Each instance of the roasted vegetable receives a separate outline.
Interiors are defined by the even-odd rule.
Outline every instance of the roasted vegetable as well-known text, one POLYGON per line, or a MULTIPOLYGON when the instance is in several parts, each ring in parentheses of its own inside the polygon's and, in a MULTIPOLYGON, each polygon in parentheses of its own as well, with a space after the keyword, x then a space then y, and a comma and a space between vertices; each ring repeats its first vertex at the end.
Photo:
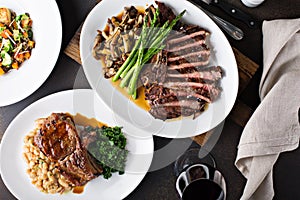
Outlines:
POLYGON ((5 51, 1 51, 2 65, 5 66, 10 66, 12 63, 12 59, 10 55, 5 51))
POLYGON ((9 9, 7 8, 0 8, 0 22, 4 24, 9 25, 11 22, 11 13, 9 9))

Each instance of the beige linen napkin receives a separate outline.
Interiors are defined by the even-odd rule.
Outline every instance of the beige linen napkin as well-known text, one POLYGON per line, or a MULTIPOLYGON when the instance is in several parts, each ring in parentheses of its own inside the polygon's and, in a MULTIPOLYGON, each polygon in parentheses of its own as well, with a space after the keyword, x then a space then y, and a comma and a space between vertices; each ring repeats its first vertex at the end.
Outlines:
POLYGON ((247 179, 247 182, 241 199, 246 199, 265 200, 272 199, 274 195, 272 173, 273 166, 281 152, 294 150, 299 146, 300 128, 298 120, 298 110, 300 106, 300 17, 299 19, 264 21, 263 26, 263 43, 264 65, 262 77, 260 85, 260 93, 261 103, 256 110, 245 127, 239 142, 237 157, 235 163, 236 166, 247 179))

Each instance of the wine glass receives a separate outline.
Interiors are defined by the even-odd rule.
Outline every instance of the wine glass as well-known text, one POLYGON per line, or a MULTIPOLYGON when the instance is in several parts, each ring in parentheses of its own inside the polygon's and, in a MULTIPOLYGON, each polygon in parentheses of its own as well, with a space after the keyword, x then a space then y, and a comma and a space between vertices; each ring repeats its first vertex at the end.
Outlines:
POLYGON ((205 149, 199 146, 197 147, 193 147, 189 149, 179 156, 177 158, 175 161, 174 166, 174 172, 176 177, 180 174, 183 169, 194 164, 200 163, 204 163, 208 164, 213 167, 216 168, 216 163, 214 158, 212 154, 210 153, 205 149))
POLYGON ((174 172, 177 178, 176 181, 176 190, 179 196, 183 200, 193 200, 197 199, 216 200, 224 200, 226 196, 226 185, 225 180, 221 172, 216 169, 216 163, 214 158, 212 154, 203 148, 199 147, 194 147, 189 149, 177 158, 174 164, 174 172))

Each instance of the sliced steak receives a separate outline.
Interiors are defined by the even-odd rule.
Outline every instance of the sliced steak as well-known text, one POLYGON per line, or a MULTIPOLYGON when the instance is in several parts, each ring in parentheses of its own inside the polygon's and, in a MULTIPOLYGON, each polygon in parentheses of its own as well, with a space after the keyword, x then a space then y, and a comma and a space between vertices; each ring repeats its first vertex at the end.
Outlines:
MULTIPOLYGON (((141 77, 142 82, 146 88, 145 92, 146 100, 148 100, 150 107, 150 114, 156 118, 164 120, 184 116, 192 116, 197 117, 204 109, 206 104, 213 102, 219 97, 221 90, 219 83, 223 75, 222 67, 216 66, 208 67, 210 60, 210 50, 206 43, 206 39, 210 32, 196 25, 192 25, 179 22, 166 40, 166 49, 162 51, 151 60, 151 64, 144 68, 141 77)), ((160 10, 160 18, 163 22, 174 19, 176 17, 172 10, 163 3, 156 2, 160 10)))
POLYGON ((40 149, 49 159, 57 164, 57 167, 62 175, 75 186, 80 186, 95 178, 103 172, 102 167, 98 165, 94 161, 83 146, 80 139, 79 135, 76 130, 74 122, 71 116, 63 113, 52 113, 49 117, 40 119, 37 121, 39 128, 39 132, 35 135, 34 142, 40 149))
POLYGON ((167 40, 167 47, 168 55, 167 53, 168 60, 168 64, 171 68, 169 69, 180 69, 205 66, 209 64, 210 51, 206 43, 206 35, 209 33, 204 30, 199 28, 199 30, 195 29, 196 32, 191 33, 186 35, 181 33, 176 38, 172 37, 172 39, 167 40))

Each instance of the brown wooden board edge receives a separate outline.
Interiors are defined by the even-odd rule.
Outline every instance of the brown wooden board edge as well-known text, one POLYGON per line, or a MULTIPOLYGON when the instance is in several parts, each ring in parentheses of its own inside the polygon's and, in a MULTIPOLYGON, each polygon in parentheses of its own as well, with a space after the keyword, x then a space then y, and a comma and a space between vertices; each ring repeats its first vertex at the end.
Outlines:
POLYGON ((81 65, 82 64, 80 56, 80 44, 79 46, 80 40, 80 36, 82 25, 81 25, 76 32, 67 46, 64 51, 65 54, 74 60, 81 65))

